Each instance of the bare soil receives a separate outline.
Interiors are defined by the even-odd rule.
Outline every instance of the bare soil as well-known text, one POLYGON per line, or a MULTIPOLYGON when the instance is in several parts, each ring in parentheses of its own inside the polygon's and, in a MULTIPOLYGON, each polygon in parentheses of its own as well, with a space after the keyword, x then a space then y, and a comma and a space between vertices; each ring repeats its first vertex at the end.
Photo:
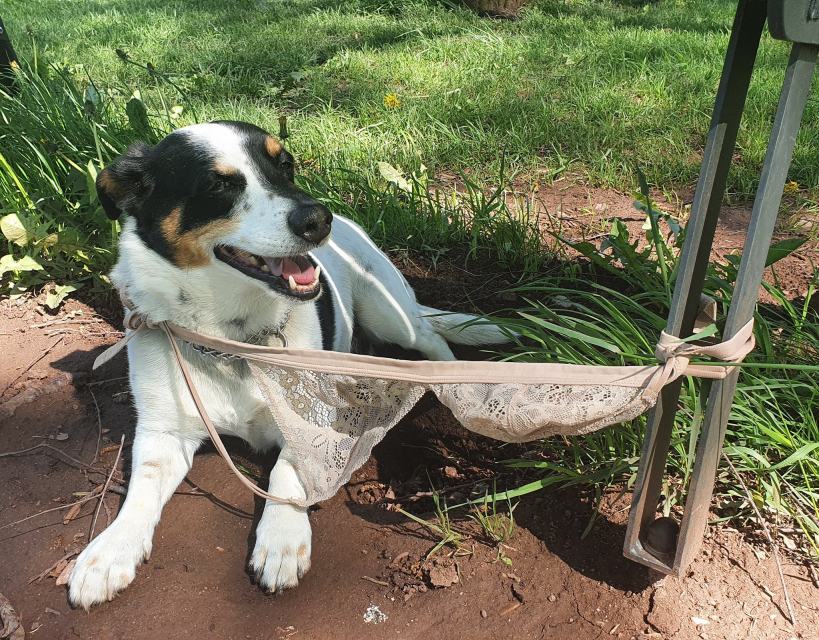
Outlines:
MULTIPOLYGON (((578 176, 568 175, 547 185, 539 183, 535 177, 517 179, 506 193, 506 202, 510 211, 524 213, 537 220, 547 246, 558 244, 552 234, 574 242, 588 240, 596 244, 608 233, 614 220, 618 218, 628 229, 630 238, 644 246, 646 238, 645 215, 634 207, 634 195, 612 189, 589 186, 578 176)), ((819 209, 803 192, 785 192, 773 242, 796 237, 807 238, 807 243, 765 271, 764 280, 769 283, 775 283, 791 298, 803 297, 819 266, 819 209)), ((753 202, 737 202, 722 206, 711 252, 711 260, 720 260, 729 254, 741 255, 751 218, 753 202)), ((682 188, 670 194, 654 190, 650 195, 655 206, 685 224, 688 219, 693 198, 693 188, 682 188)), ((433 187, 463 192, 466 188, 458 176, 440 173, 433 187)), ((762 287, 759 293, 760 302, 770 303, 774 300, 762 287)), ((577 255, 561 245, 561 249, 570 257, 577 255)))
MULTIPOLYGON (((0 590, 20 615, 28 636, 47 640, 193 638, 217 639, 474 638, 818 638, 819 592, 814 570, 787 556, 781 559, 798 620, 790 626, 772 554, 752 533, 711 526, 703 550, 683 578, 663 577, 621 557, 630 496, 625 491, 607 494, 593 527, 583 536, 594 514, 594 496, 583 490, 550 490, 524 497, 515 510, 516 531, 502 547, 491 543, 466 515, 454 523, 465 539, 458 552, 448 546, 427 559, 438 538, 397 511, 399 507, 430 519, 429 481, 445 487, 451 502, 490 483, 492 478, 517 479, 495 462, 523 452, 464 431, 441 406, 426 398, 376 449, 372 459, 337 496, 313 509, 313 566, 298 588, 272 597, 255 586, 245 568, 262 504, 243 488, 208 446, 197 456, 189 477, 169 503, 156 532, 152 559, 140 568, 133 584, 115 599, 86 613, 69 608, 65 587, 55 583, 62 567, 86 544, 98 499, 90 500, 79 509, 62 508, 11 526, 3 526, 54 507, 65 507, 104 483, 116 456, 121 435, 126 436, 123 457, 98 517, 97 532, 114 517, 126 486, 135 418, 127 386, 124 357, 91 374, 92 359, 119 337, 119 311, 70 301, 54 316, 43 311, 36 300, 0 302, 0 454, 46 444, 52 447, 0 459, 0 590), (99 461, 93 461, 100 437, 99 461)), ((482 307, 505 304, 492 296, 504 283, 451 265, 437 271, 405 256, 401 263, 425 303, 466 308, 483 294, 482 307)), ((236 441, 228 445, 235 458, 263 482, 276 456, 258 456, 236 441)), ((798 294, 811 275, 794 277, 794 295, 798 294)), ((734 242, 726 230, 720 242, 734 242)))

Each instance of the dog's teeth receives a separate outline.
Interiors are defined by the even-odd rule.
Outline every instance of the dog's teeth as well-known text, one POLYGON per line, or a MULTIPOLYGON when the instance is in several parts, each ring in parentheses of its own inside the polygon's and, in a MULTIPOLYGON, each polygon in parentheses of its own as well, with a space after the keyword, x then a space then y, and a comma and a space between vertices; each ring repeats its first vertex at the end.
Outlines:
POLYGON ((315 268, 315 272, 314 281, 317 282, 318 282, 320 277, 321 272, 321 268, 322 267, 318 266, 315 268))
POLYGON ((259 267, 262 272, 269 273, 270 271, 270 270, 267 264, 263 264, 259 267))
POLYGON ((297 289, 297 285, 293 276, 291 275, 290 274, 288 281, 290 289, 295 291, 297 289))

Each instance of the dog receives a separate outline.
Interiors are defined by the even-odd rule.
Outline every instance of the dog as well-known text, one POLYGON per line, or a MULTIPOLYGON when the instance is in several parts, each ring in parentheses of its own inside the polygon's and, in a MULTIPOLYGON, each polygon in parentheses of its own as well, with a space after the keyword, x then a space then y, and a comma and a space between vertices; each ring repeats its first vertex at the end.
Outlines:
MULTIPOLYGON (((99 173, 95 184, 102 207, 111 219, 123 218, 118 258, 110 280, 140 313, 154 322, 167 321, 209 335, 263 345, 281 346, 283 337, 291 348, 350 351, 358 331, 376 343, 388 343, 419 352, 430 361, 455 359, 447 342, 476 345, 506 342, 507 336, 495 325, 469 323, 475 316, 445 313, 419 304, 408 282, 356 223, 336 215, 294 184, 294 159, 277 139, 254 125, 227 120, 179 128, 153 147, 137 142, 99 173)), ((152 537, 162 509, 191 467, 194 454, 207 435, 162 331, 139 332, 128 344, 129 380, 138 416, 127 496, 115 521, 88 545, 78 558, 69 578, 70 603, 84 609, 111 599, 134 580, 138 566, 151 555, 152 537)), ((269 477, 269 492, 303 501, 306 496, 287 447, 246 364, 214 358, 182 342, 180 347, 210 417, 220 433, 241 437, 257 450, 282 449, 269 477)), ((274 592, 296 586, 311 564, 311 529, 307 509, 267 501, 258 525, 249 565, 262 589, 274 592)))

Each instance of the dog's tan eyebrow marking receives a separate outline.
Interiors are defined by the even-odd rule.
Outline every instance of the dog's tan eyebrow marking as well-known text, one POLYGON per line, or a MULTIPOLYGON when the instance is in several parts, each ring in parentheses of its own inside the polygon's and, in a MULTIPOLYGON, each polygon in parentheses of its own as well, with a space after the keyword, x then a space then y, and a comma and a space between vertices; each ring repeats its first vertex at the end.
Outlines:
POLYGON ((182 207, 175 207, 160 223, 161 233, 170 247, 172 252, 174 264, 182 268, 191 268, 205 266, 210 262, 210 252, 203 246, 202 241, 206 239, 215 239, 233 230, 237 223, 233 220, 222 218, 203 225, 189 231, 180 232, 182 207))
POLYGON ((215 162, 213 166, 213 170, 218 174, 224 176, 236 176, 239 172, 237 168, 231 165, 221 162, 215 162))
POLYGON ((118 198, 122 193, 122 187, 118 180, 113 177, 113 173, 109 169, 104 169, 99 175, 97 180, 98 184, 109 197, 118 198))
POLYGON ((267 136, 265 140, 265 148, 268 154, 272 157, 277 157, 281 153, 282 149, 282 145, 275 137, 271 136, 267 136))

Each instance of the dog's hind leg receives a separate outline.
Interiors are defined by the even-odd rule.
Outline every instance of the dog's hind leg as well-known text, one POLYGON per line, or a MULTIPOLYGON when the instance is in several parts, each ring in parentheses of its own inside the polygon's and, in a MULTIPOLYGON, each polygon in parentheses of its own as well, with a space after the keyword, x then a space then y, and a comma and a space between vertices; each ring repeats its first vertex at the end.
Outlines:
POLYGON ((129 585, 135 576, 137 566, 151 554, 153 532, 159 520, 162 508, 189 471, 199 440, 187 439, 148 427, 143 423, 139 423, 133 447, 133 466, 126 499, 115 521, 88 545, 78 558, 69 579, 69 596, 71 603, 87 610, 92 605, 112 599, 116 593, 129 585))

